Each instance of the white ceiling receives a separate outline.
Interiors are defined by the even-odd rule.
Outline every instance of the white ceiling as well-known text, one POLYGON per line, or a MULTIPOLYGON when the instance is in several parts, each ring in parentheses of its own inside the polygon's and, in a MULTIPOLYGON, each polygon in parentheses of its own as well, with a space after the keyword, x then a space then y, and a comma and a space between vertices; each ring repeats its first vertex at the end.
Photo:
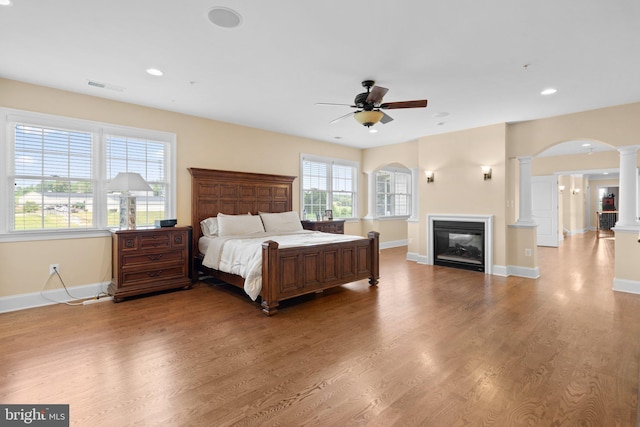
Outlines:
POLYGON ((640 101, 640 3, 636 0, 547 0, 525 1, 501 0, 414 1, 351 0, 347 1, 155 0, 12 0, 13 5, 0 8, 0 73, 2 77, 274 131, 363 148, 407 141, 418 137, 503 122, 515 122, 640 101), (383 101, 390 102, 428 98, 427 109, 387 110, 395 121, 376 125, 380 132, 372 134, 350 117, 332 125, 330 121, 351 111, 350 107, 319 107, 318 102, 351 104, 364 79, 372 79, 389 90, 383 101), (230 7, 242 16, 241 26, 231 29, 214 26, 206 16, 213 6, 230 7), (163 77, 153 77, 144 72, 149 66, 163 70, 163 77), (559 89, 555 95, 543 96, 539 92, 549 86, 559 89), (111 90, 88 85, 89 80, 106 84, 111 90))

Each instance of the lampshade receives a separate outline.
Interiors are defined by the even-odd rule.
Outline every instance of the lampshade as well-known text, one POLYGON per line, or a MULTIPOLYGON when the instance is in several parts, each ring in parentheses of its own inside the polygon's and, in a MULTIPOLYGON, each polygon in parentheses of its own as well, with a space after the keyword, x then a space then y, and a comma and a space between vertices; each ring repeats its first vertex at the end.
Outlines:
POLYGON ((382 112, 373 110, 372 111, 368 111, 360 111, 354 114, 354 118, 363 125, 367 127, 372 126, 380 121, 384 115, 382 112))
POLYGON ((108 191, 116 191, 127 192, 134 191, 153 191, 153 190, 140 174, 131 172, 121 172, 110 182, 107 188, 108 191))

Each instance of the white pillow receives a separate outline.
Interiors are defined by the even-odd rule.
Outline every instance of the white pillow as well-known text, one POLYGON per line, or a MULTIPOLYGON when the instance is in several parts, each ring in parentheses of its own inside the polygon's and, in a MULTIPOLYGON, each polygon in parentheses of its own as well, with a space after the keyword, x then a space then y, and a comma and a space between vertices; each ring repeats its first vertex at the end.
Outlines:
POLYGON ((217 217, 218 221, 218 236, 229 236, 250 234, 265 231, 263 224, 259 216, 245 215, 227 215, 219 213, 217 217))
POLYGON ((213 237, 218 236, 218 221, 216 217, 210 217, 200 222, 201 229, 204 236, 213 237))
POLYGON ((265 231, 270 232, 293 232, 303 230, 300 219, 297 212, 289 211, 290 212, 274 213, 268 213, 258 212, 264 225, 265 231))

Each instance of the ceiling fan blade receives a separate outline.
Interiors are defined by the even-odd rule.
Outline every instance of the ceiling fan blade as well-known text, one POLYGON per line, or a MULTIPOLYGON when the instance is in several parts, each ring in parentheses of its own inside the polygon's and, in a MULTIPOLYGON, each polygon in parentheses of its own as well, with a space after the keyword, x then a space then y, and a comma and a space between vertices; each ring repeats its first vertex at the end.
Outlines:
POLYGON ((331 103, 317 103, 314 105, 325 106, 346 106, 354 108, 357 106, 349 104, 331 103))
POLYGON ((423 108, 427 106, 427 100, 426 99, 422 100, 406 101, 385 103, 380 105, 380 108, 387 109, 415 108, 423 108))
POLYGON ((335 119, 330 122, 330 124, 333 124, 347 117, 352 116, 356 113, 355 112, 351 112, 347 114, 346 114, 335 119))
POLYGON ((375 104, 379 104, 384 96, 388 91, 388 89, 383 87, 377 86, 373 86, 366 100, 367 102, 375 104))
POLYGON ((383 112, 383 116, 380 120, 381 123, 384 124, 388 123, 389 122, 394 120, 392 117, 383 112))

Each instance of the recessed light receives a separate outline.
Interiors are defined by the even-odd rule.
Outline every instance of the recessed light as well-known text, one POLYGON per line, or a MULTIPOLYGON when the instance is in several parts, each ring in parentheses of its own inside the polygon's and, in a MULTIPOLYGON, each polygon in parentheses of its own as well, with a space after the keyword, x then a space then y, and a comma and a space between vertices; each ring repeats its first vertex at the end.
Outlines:
POLYGON ((12 4, 13 3, 9 0, 0 0, 0 6, 11 6, 12 4))
POLYGON ((553 88, 548 88, 541 91, 541 95, 548 95, 555 94, 557 91, 557 89, 553 88))
POLYGON ((240 14, 233 10, 225 7, 213 7, 208 13, 208 18, 214 25, 225 28, 234 28, 240 25, 242 21, 242 18, 240 14))
POLYGON ((164 73, 160 70, 155 68, 150 68, 146 70, 147 73, 153 76, 162 76, 163 74, 164 73))

